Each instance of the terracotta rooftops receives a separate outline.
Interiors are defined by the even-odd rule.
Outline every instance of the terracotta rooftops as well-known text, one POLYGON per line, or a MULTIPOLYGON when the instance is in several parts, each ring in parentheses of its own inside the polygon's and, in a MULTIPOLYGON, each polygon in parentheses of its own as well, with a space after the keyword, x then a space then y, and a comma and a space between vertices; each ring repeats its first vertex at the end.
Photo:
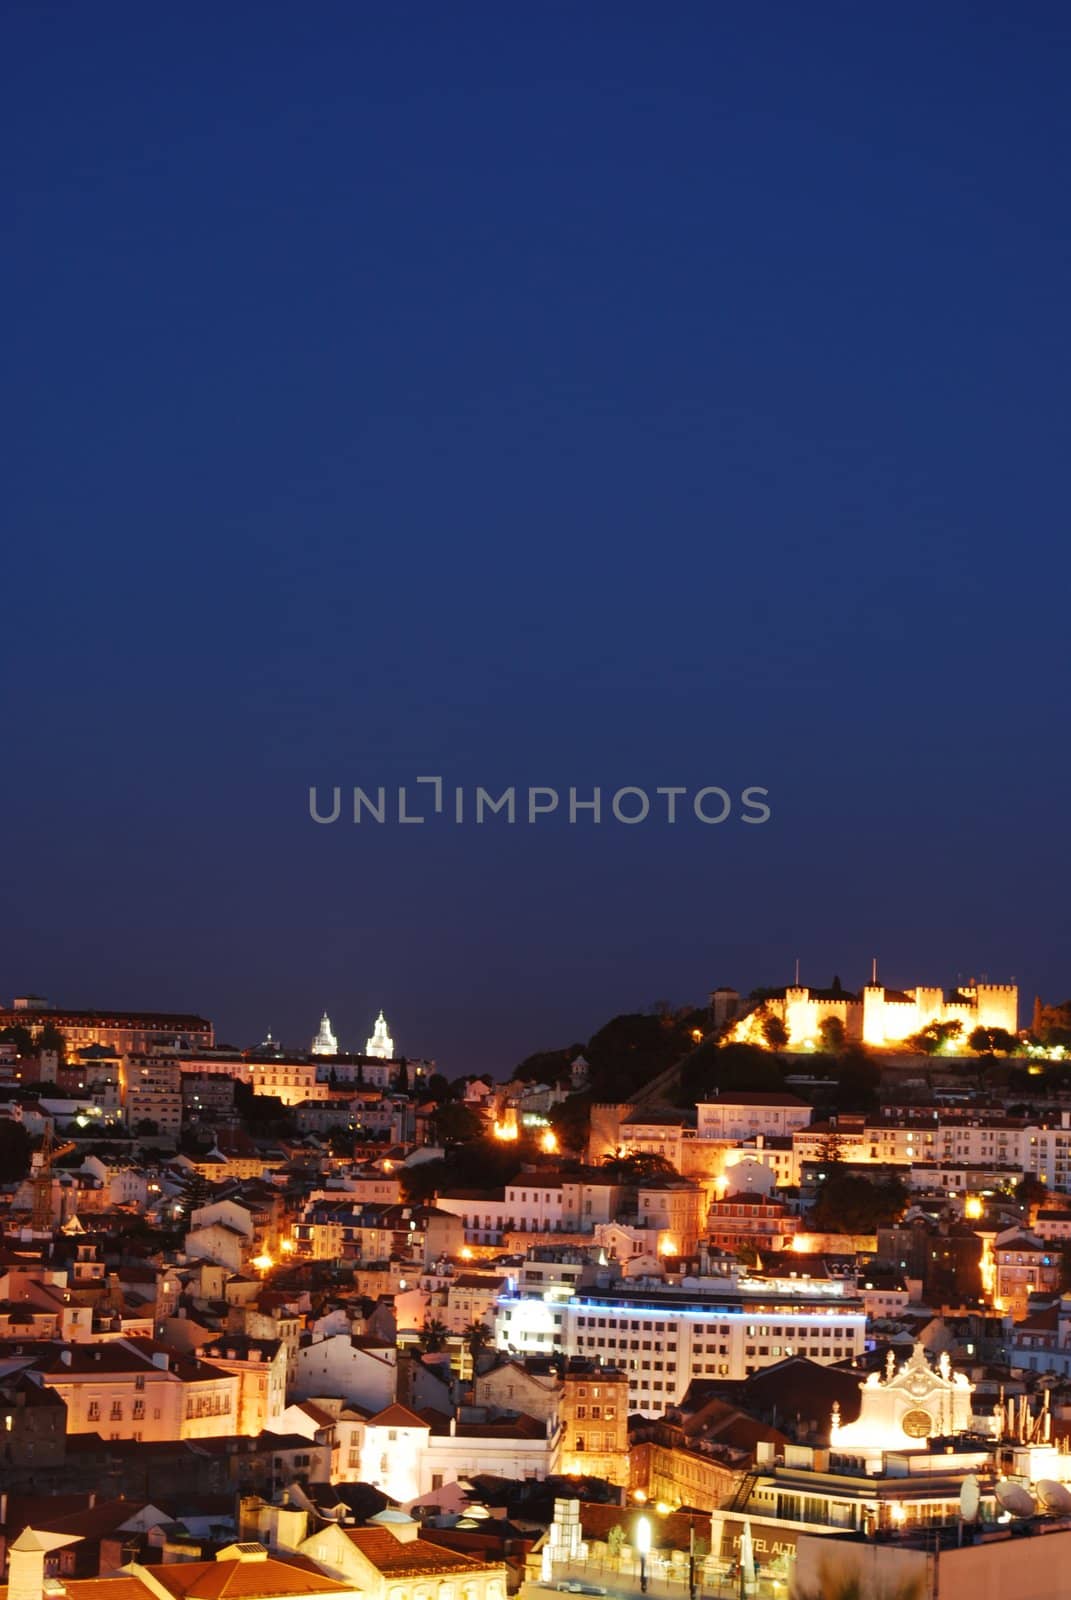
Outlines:
POLYGON ((375 1568, 383 1574, 397 1577, 482 1570, 486 1567, 482 1561, 451 1551, 420 1538, 400 1540, 387 1528, 362 1527, 345 1530, 347 1537, 375 1568))
POLYGON ((352 1592, 352 1586, 327 1577, 309 1560, 299 1557, 280 1558, 263 1556, 252 1559, 224 1559, 208 1562, 180 1562, 157 1565, 152 1568, 153 1578, 174 1596, 190 1600, 221 1600, 225 1596, 237 1600, 306 1595, 338 1595, 352 1592))

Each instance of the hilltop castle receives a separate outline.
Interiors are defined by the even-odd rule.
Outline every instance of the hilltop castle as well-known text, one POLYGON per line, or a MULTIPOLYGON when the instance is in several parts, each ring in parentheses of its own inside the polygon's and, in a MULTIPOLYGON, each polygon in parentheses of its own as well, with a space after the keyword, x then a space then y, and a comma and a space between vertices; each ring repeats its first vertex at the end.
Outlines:
POLYGON ((818 1041, 821 1024, 831 1017, 842 1022, 846 1039, 877 1047, 899 1045, 931 1023, 961 1022, 964 1040, 976 1027, 1001 1028, 1013 1034, 1018 1030, 1018 985, 971 982, 947 992, 941 987, 921 986, 906 990, 891 989, 877 982, 876 967, 870 983, 857 993, 845 990, 835 978, 832 987, 818 990, 798 983, 764 992, 762 1002, 741 1016, 739 997, 722 987, 712 997, 716 1023, 736 1019, 732 1039, 763 1044, 762 1023, 771 1015, 782 1021, 788 1033, 790 1048, 803 1048, 818 1041))

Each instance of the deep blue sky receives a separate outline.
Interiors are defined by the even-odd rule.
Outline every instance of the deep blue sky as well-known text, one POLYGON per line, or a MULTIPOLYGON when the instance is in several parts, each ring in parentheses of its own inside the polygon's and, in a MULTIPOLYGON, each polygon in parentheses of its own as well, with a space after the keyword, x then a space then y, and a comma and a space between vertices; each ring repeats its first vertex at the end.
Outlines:
POLYGON ((981 971, 1060 999, 1068 993, 1067 503, 1070 23, 1065 5, 389 5, 49 5, 3 7, 4 178, 15 229, 2 261, 6 323, 3 639, 7 693, 1 996, 32 987, 60 1002, 201 1009, 236 1043, 275 1033, 304 1044, 326 1004, 351 1046, 385 1005, 400 1047, 460 1070, 505 1070, 528 1051, 583 1037, 615 1011, 702 999, 712 985, 785 981, 798 954, 805 980, 861 982, 875 953, 889 982, 947 981, 981 971), (766 827, 317 828, 306 819, 307 785, 397 782, 433 771, 462 784, 767 784, 775 814, 766 827))

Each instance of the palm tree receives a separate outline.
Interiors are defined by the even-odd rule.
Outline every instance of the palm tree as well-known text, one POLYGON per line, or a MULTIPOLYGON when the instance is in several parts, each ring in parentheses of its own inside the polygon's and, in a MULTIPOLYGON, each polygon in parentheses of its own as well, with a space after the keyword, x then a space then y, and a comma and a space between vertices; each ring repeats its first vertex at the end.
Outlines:
POLYGON ((442 1321, 432 1318, 424 1321, 419 1334, 419 1343, 424 1353, 436 1353, 443 1350, 448 1330, 446 1326, 442 1321))
POLYGON ((462 1337, 463 1343, 469 1354, 472 1367, 472 1376, 475 1377, 478 1358, 482 1352, 491 1345, 493 1336, 491 1331, 485 1323, 477 1320, 472 1322, 463 1330, 462 1337))

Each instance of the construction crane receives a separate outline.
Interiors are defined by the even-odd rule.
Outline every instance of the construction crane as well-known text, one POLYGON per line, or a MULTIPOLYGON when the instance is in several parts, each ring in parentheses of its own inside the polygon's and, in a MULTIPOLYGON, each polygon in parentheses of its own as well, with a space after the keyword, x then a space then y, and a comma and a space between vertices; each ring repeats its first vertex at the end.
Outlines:
POLYGON ((76 1148, 75 1141, 68 1141, 57 1148, 54 1143, 52 1123, 46 1124, 40 1150, 34 1154, 31 1183, 32 1197, 32 1210, 31 1227, 36 1232, 50 1232, 53 1225, 52 1186, 53 1162, 76 1148))

